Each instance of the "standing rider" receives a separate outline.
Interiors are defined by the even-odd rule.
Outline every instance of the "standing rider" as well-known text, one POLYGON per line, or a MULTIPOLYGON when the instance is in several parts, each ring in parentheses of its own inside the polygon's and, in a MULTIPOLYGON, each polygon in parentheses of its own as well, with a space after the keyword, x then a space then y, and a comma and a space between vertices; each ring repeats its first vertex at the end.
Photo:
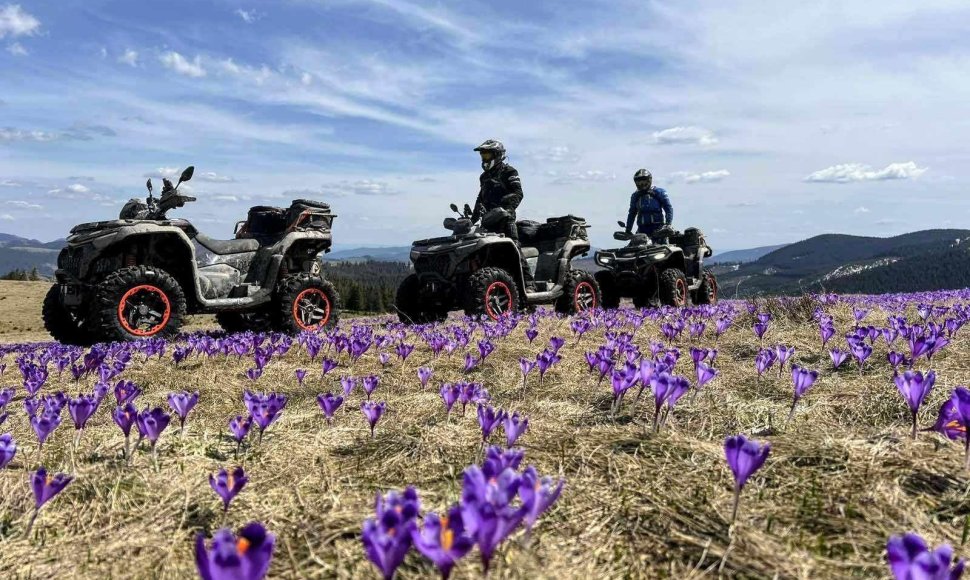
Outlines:
MULTIPOLYGON (((521 183, 517 170, 507 163, 505 146, 497 140, 487 140, 473 150, 480 152, 482 172, 480 179, 480 191, 473 209, 472 224, 482 217, 482 230, 504 234, 518 244, 518 234, 516 224, 516 210, 523 198, 521 183), (493 219, 494 214, 488 215, 491 210, 503 208, 508 214, 507 218, 493 219)), ((526 289, 530 291, 534 290, 534 282, 532 274, 526 261, 520 254, 520 258, 526 289)))
POLYGON ((630 234, 635 219, 638 227, 637 232, 651 236, 660 228, 672 222, 673 210, 668 196, 663 188, 652 187, 652 174, 645 169, 640 169, 633 175, 637 190, 632 194, 626 226, 626 232, 630 234))

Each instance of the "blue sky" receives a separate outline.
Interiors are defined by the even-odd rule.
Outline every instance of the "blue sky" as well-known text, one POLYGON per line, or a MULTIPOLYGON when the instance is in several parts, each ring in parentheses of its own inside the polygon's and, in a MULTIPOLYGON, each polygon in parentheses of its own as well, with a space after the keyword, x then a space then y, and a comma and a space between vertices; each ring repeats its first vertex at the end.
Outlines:
POLYGON ((337 245, 402 245, 438 232, 449 202, 473 202, 480 168, 473 147, 488 138, 503 140, 526 189, 520 217, 538 219, 572 212, 592 222, 595 245, 609 245, 614 220, 625 218, 634 171, 646 166, 673 198, 676 227, 700 226, 717 250, 795 241, 824 232, 888 235, 932 227, 969 227, 970 136, 970 5, 964 0, 821 1, 817 2, 596 0, 456 2, 405 0, 174 1, 154 2, 83 0, 0 2, 0 231, 46 240, 63 236, 74 223, 115 217, 126 199, 144 195, 145 176, 173 175, 190 163, 197 168, 191 188, 201 201, 177 211, 214 237, 230 237, 232 226, 252 204, 286 205, 297 196, 329 201, 337 212, 337 245))

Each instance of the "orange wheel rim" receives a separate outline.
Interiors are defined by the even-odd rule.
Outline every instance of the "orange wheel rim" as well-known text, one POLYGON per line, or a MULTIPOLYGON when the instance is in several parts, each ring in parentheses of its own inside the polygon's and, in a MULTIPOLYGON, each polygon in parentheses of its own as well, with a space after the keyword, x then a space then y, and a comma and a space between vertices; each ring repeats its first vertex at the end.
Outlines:
POLYGON ((130 289, 121 297, 117 309, 117 315, 120 323, 126 332, 136 336, 152 336, 161 331, 167 324, 171 316, 171 304, 167 294, 155 285, 137 285, 130 289))
POLYGON ((507 313, 513 307, 513 301, 511 289, 504 282, 498 281, 492 283, 486 290, 484 299, 486 312, 489 317, 495 320, 507 313))
POLYGON ((300 292, 294 300, 292 306, 292 315, 295 323, 301 330, 311 330, 321 328, 327 324, 331 315, 331 304, 329 298, 323 290, 318 288, 309 288, 300 292))
POLYGON ((683 280, 678 279, 677 281, 678 301, 678 305, 682 305, 686 304, 687 289, 686 284, 683 280))
POLYGON ((574 293, 574 303, 577 311, 581 312, 583 311, 595 309, 597 305, 595 289, 593 287, 590 283, 585 281, 578 284, 574 293))

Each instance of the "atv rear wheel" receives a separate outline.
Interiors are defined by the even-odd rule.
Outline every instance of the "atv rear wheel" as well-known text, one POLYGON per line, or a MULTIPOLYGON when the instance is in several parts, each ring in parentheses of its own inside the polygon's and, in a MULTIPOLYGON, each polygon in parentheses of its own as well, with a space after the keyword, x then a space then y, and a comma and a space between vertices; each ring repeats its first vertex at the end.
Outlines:
POLYGON ((402 282, 397 289, 394 306, 398 313, 399 320, 403 323, 410 324, 425 324, 444 321, 447 317, 448 312, 427 303, 420 294, 421 286, 420 280, 417 274, 410 274, 402 282))
POLYGON ((600 288, 602 307, 606 309, 615 309, 619 307, 621 299, 615 279, 612 273, 608 271, 598 271, 594 276, 600 288))
POLYGON ((77 311, 64 306, 60 297, 60 284, 54 284, 47 293, 44 299, 42 309, 42 316, 45 327, 54 339, 64 344, 88 346, 92 341, 84 325, 84 320, 77 311))
POLYGON ((694 304, 706 304, 713 305, 717 303, 718 297, 718 286, 716 277, 711 269, 705 268, 703 272, 701 283, 695 294, 694 304))
POLYGON ((594 276, 587 271, 579 269, 568 272, 563 294, 555 304, 555 310, 561 313, 573 315, 595 309, 601 305, 602 299, 601 290, 594 276))
POLYGON ((502 317, 519 309, 520 303, 518 288, 510 274, 501 268, 489 267, 477 271, 469 277, 465 299, 465 313, 469 316, 487 316, 493 320, 497 320, 502 317))
POLYGON ((339 319, 339 296, 333 285, 327 281, 306 271, 283 278, 279 283, 276 291, 278 326, 282 331, 292 334, 297 334, 304 331, 325 331, 335 327, 339 319))
POLYGON ((215 316, 217 322, 226 333, 232 334, 250 331, 255 332, 268 332, 273 330, 272 312, 264 308, 255 311, 235 312, 218 312, 215 316))
POLYGON ((674 268, 668 268, 661 273, 659 279, 659 289, 661 301, 664 305, 679 307, 688 306, 689 294, 686 278, 684 274, 680 269, 674 268))
POLYGON ((170 274, 158 268, 147 266, 131 266, 113 272, 96 287, 92 316, 92 329, 96 332, 98 340, 111 341, 127 341, 150 337, 172 338, 176 336, 184 321, 186 313, 186 300, 181 286, 170 274))

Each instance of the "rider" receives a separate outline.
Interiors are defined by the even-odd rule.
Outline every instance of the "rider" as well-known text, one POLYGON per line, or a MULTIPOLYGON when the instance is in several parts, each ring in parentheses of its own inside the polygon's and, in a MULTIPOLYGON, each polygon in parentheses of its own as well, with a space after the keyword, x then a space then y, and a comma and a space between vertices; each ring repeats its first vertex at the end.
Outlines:
MULTIPOLYGON (((504 234, 518 244, 518 234, 516 224, 516 210, 523 198, 521 183, 517 170, 507 163, 505 146, 497 140, 487 140, 473 150, 480 152, 482 172, 480 179, 480 191, 475 203, 472 218, 473 223, 484 217, 493 209, 502 208, 508 212, 508 217, 499 221, 488 220, 487 225, 483 219, 482 227, 486 230, 504 234)), ((534 281, 527 262, 519 253, 527 291, 534 291, 534 281)))
POLYGON ((663 188, 652 187, 652 174, 647 169, 640 169, 634 174, 634 179, 637 189, 631 197, 630 205, 626 227, 626 232, 630 234, 635 219, 638 227, 637 233, 651 235, 664 226, 672 223, 673 210, 668 196, 663 188))

